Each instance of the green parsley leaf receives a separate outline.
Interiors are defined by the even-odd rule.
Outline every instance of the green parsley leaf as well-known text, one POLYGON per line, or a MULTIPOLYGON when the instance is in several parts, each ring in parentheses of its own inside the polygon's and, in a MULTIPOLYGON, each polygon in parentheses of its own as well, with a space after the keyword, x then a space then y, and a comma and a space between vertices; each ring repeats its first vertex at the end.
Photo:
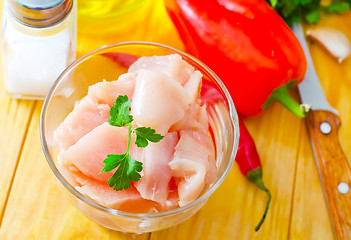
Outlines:
POLYGON ((333 0, 331 4, 327 6, 323 6, 321 3, 321 0, 266 0, 284 20, 290 27, 295 22, 299 22, 303 19, 310 23, 317 23, 320 19, 320 15, 321 9, 328 13, 335 13, 340 14, 351 8, 351 0, 333 0))
POLYGON ((306 5, 310 3, 312 1, 310 0, 295 0, 293 1, 297 4, 306 5))
POLYGON ((325 7, 324 6, 324 10, 328 13, 335 13, 340 14, 344 12, 350 8, 350 4, 346 2, 338 2, 334 1, 329 5, 325 7))
POLYGON ((115 101, 115 105, 110 108, 110 114, 109 123, 110 125, 120 127, 125 126, 133 121, 133 117, 130 115, 131 101, 132 100, 128 100, 128 96, 127 95, 121 96, 123 95, 119 95, 115 101))
POLYGON ((105 172, 111 171, 120 165, 121 160, 123 160, 125 154, 120 155, 110 154, 106 156, 108 157, 102 162, 106 164, 105 165, 101 171, 100 173, 105 172))
POLYGON ((156 134, 154 129, 153 129, 149 127, 148 128, 144 127, 135 128, 136 138, 135 144, 139 147, 145 147, 148 145, 148 141, 154 142, 158 142, 163 139, 164 136, 160 135, 162 134, 156 134))
POLYGON ((288 16, 293 13, 297 5, 294 1, 278 1, 278 3, 276 5, 276 10, 283 18, 288 16))
POLYGON ((275 7, 277 4, 278 0, 270 0, 270 3, 273 8, 275 8, 275 7))
POLYGON ((117 168, 116 172, 112 176, 108 181, 109 186, 117 191, 130 188, 132 181, 136 182, 140 180, 141 177, 139 173, 144 168, 142 167, 143 163, 132 159, 129 153, 130 150, 132 130, 133 128, 136 135, 136 139, 135 144, 139 147, 145 147, 148 145, 148 141, 154 142, 158 142, 163 139, 163 136, 155 133, 155 130, 149 127, 141 127, 134 129, 132 125, 133 117, 130 115, 131 111, 131 100, 128 100, 128 95, 120 95, 116 98, 115 105, 110 108, 110 113, 109 124, 113 126, 120 127, 128 126, 128 144, 127 148, 126 153, 118 155, 114 154, 109 154, 103 162, 105 164, 100 173, 104 172, 108 172, 113 170, 117 168))
POLYGON ((320 14, 319 9, 316 9, 310 12, 305 15, 305 18, 308 23, 315 23, 319 22, 320 18, 320 14))
POLYGON ((131 186, 130 182, 132 181, 136 182, 140 180, 140 176, 139 172, 141 172, 143 163, 142 163, 131 158, 129 154, 125 153, 126 154, 119 155, 109 154, 103 162, 106 164, 100 172, 107 172, 112 170, 117 167, 118 167, 117 171, 113 175, 108 181, 109 186, 112 187, 116 191, 130 188, 131 186))

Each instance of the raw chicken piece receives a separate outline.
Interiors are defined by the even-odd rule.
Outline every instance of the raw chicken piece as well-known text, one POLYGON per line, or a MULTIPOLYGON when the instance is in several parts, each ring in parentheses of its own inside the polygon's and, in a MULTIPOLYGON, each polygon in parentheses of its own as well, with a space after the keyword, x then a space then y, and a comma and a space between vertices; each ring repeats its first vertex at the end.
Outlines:
POLYGON ((140 70, 137 75, 136 84, 131 107, 131 113, 136 123, 140 126, 150 127, 156 130, 156 132, 165 135, 171 126, 183 118, 185 113, 189 106, 189 98, 184 89, 179 83, 174 81, 167 75, 159 72, 153 72, 146 70, 140 70))
POLYGON ((110 106, 106 104, 99 104, 95 101, 88 97, 84 97, 74 108, 72 112, 69 114, 55 131, 54 134, 54 143, 60 151, 67 149, 74 144, 83 136, 89 132, 96 127, 103 123, 108 121, 109 115, 110 106))
POLYGON ((213 150, 213 146, 212 149, 212 150, 208 157, 208 168, 207 173, 205 177, 205 187, 209 188, 214 182, 216 180, 218 171, 217 170, 217 165, 214 154, 213 150))
POLYGON ((167 199, 166 204, 162 205, 163 204, 158 204, 157 209, 159 212, 171 210, 177 208, 179 208, 179 203, 178 205, 179 199, 177 185, 175 178, 172 177, 169 183, 168 189, 168 195, 167 199))
POLYGON ((208 128, 208 117, 206 109, 206 105, 201 106, 199 103, 193 103, 195 104, 190 104, 188 109, 185 113, 184 117, 170 128, 170 131, 177 131, 187 129, 197 130, 202 131, 207 134, 208 128))
POLYGON ((185 85, 194 71, 194 67, 193 67, 183 60, 180 55, 176 54, 170 54, 172 55, 162 56, 140 57, 137 61, 132 64, 127 72, 135 72, 141 69, 146 69, 155 72, 161 72, 166 74, 172 78, 173 80, 178 81, 181 85, 185 85))
POLYGON ((173 158, 169 165, 172 171, 173 176, 181 179, 178 184, 179 206, 183 206, 195 200, 201 193, 206 185, 215 177, 213 168, 217 171, 213 154, 213 147, 211 138, 207 135, 200 131, 182 130, 180 139, 176 147, 176 150, 173 158))
POLYGON ((66 166, 61 164, 58 167, 61 173, 69 183, 73 186, 80 192, 93 200, 97 201, 99 204, 119 210, 128 212, 143 213, 154 212, 158 207, 159 209, 159 204, 151 201, 146 200, 139 195, 138 191, 132 186, 129 190, 116 191, 109 187, 106 182, 100 182, 86 176, 81 173, 78 169, 73 166, 66 167, 66 166))
POLYGON ((89 87, 88 94, 89 97, 95 100, 99 103, 103 103, 112 106, 119 95, 127 95, 129 99, 133 99, 132 98, 134 91, 135 85, 135 81, 136 73, 127 73, 122 75, 115 81, 109 82, 105 81, 97 83, 89 87))
POLYGON ((165 205, 168 197, 169 189, 168 185, 171 178, 171 170, 168 164, 171 160, 175 151, 175 147, 178 141, 178 135, 175 131, 167 134, 160 142, 156 143, 152 143, 150 142, 143 152, 143 175, 139 181, 135 185, 135 186, 143 198, 152 200, 158 202, 163 205, 165 205))
POLYGON ((200 95, 201 86, 202 82, 202 76, 201 72, 197 71, 194 71, 191 75, 188 81, 184 86, 184 88, 186 91, 190 98, 191 103, 195 103, 199 97, 200 95))
POLYGON ((76 187, 77 190, 88 197, 102 205, 108 207, 122 211, 136 213, 144 213, 155 212, 156 210, 157 203, 142 198, 137 190, 133 186, 126 190, 116 191, 109 187, 107 183, 98 182, 91 180, 81 187, 76 187))
POLYGON ((76 167, 72 165, 68 166, 62 164, 58 164, 58 169, 60 172, 64 177, 73 187, 80 186, 87 183, 88 181, 88 177, 82 174, 76 167))
MULTIPOLYGON (((128 141, 128 127, 118 127, 112 126, 105 122, 104 124, 100 125, 84 136, 75 144, 66 151, 59 154, 59 163, 69 166, 69 165, 73 165, 85 175, 100 181, 107 182, 109 178, 113 175, 114 171, 99 173, 104 166, 103 160, 105 159, 108 154, 123 154, 126 152, 128 141)), ((136 160, 135 155, 137 155, 134 150, 137 147, 131 147, 130 156, 136 160)), ((132 141, 132 146, 135 145, 132 141)))

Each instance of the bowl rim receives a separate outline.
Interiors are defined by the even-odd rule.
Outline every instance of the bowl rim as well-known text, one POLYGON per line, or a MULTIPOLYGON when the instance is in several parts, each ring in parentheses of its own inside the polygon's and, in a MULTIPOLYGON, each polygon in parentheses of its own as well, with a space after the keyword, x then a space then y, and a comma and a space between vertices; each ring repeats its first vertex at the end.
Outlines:
POLYGON ((143 41, 125 41, 103 46, 87 53, 77 59, 64 70, 55 81, 51 87, 45 99, 40 116, 40 133, 42 148, 47 161, 51 169, 56 177, 65 188, 76 197, 91 207, 116 216, 138 219, 149 219, 156 218, 178 214, 191 208, 202 202, 207 200, 212 194, 222 183, 228 174, 235 160, 235 157, 238 149, 239 139, 239 129, 238 116, 232 99, 226 87, 217 75, 206 65, 198 59, 185 52, 169 46, 159 43, 143 41), (234 132, 233 140, 233 144, 229 161, 223 173, 209 189, 198 198, 192 202, 181 207, 174 209, 160 212, 146 213, 132 213, 109 208, 101 205, 80 193, 64 178, 57 168, 51 156, 45 136, 45 121, 46 113, 48 109, 48 105, 53 97, 53 94, 60 82, 73 68, 99 52, 101 52, 120 46, 126 46, 128 45, 151 46, 166 49, 176 53, 183 57, 185 56, 195 62, 212 76, 220 87, 224 94, 228 103, 230 117, 234 132))

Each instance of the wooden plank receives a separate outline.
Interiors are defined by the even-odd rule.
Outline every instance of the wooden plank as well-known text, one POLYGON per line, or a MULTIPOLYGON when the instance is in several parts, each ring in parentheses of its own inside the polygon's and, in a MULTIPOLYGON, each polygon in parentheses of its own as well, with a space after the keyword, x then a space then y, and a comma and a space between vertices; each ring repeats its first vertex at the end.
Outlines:
POLYGON ((5 91, 3 79, 0 77, 0 190, 0 224, 6 203, 12 180, 14 175, 25 136, 33 109, 33 101, 15 100, 10 98, 5 91))
POLYGON ((76 239, 148 239, 149 234, 137 235, 129 235, 107 229, 89 220, 78 211, 65 197, 59 189, 54 176, 46 161, 40 144, 39 119, 42 104, 38 101, 30 125, 13 185, 0 230, 0 239, 6 240, 19 239, 49 239, 53 240, 76 239))
POLYGON ((242 176, 235 164, 225 181, 209 200, 203 208, 196 215, 185 222, 179 225, 169 229, 150 234, 152 240, 167 239, 171 240, 180 239, 237 239, 286 239, 288 235, 290 213, 297 155, 297 149, 301 124, 301 120, 294 116, 277 104, 273 104, 267 112, 260 116, 255 118, 245 119, 246 124, 254 139, 262 160, 264 173, 264 180, 268 188, 270 188, 272 195, 272 200, 271 207, 266 220, 259 232, 255 232, 254 228, 259 221, 263 213, 267 199, 265 193, 259 190, 242 176))
POLYGON ((324 198, 316 166, 313 157, 313 155, 306 127, 303 127, 301 131, 301 144, 299 152, 299 157, 296 177, 293 208, 292 214, 290 234, 288 239, 333 239, 332 231, 324 198))
MULTIPOLYGON (((296 178, 294 200, 289 238, 294 239, 333 239, 332 231, 319 177, 306 128, 302 127, 301 144, 299 155, 299 159, 296 178)), ((351 164, 351 143, 349 140, 351 137, 351 110, 350 101, 351 91, 350 87, 351 77, 351 62, 349 58, 340 64, 317 45, 312 42, 310 49, 316 69, 330 104, 338 110, 342 123, 339 133, 339 139, 345 153, 351 164)), ((320 23, 313 27, 324 26, 339 29, 345 33, 351 40, 351 29, 348 23, 351 22, 351 12, 349 11, 342 15, 323 15, 320 23)))

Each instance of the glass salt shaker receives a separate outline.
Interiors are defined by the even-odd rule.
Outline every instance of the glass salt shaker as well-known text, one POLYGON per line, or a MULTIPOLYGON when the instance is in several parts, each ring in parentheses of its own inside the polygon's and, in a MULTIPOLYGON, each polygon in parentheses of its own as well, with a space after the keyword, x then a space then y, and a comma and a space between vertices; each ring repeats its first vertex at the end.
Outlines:
POLYGON ((12 98, 44 99, 51 86, 63 70, 75 60, 76 52, 76 9, 74 0, 4 0, 2 35, 1 43, 2 51, 2 70, 7 92, 12 98))

